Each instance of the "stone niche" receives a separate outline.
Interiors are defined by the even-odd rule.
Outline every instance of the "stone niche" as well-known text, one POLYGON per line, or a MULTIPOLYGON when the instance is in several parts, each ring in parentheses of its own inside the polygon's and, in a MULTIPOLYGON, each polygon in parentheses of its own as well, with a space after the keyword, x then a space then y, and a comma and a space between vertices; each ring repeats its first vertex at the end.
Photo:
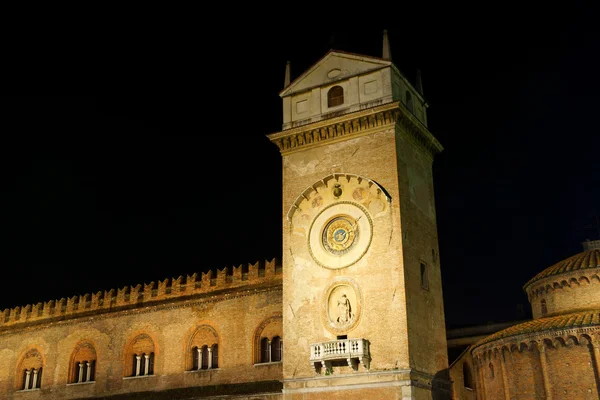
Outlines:
POLYGON ((325 289, 321 300, 322 304, 321 317, 324 327, 332 333, 339 335, 346 334, 358 325, 360 320, 362 305, 362 296, 357 282, 350 278, 344 277, 338 277, 329 284, 325 289))

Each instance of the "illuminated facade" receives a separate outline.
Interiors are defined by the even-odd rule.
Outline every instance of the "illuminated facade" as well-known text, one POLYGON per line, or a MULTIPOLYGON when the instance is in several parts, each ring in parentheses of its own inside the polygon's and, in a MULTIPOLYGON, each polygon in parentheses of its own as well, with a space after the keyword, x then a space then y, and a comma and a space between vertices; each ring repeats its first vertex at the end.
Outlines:
POLYGON ((584 242, 584 251, 557 263, 542 271, 526 283, 524 287, 532 307, 533 319, 498 331, 474 343, 451 365, 450 372, 453 382, 454 399, 599 399, 600 341, 600 240, 584 242))
POLYGON ((292 82, 288 63, 282 97, 283 129, 267 136, 282 156, 283 259, 186 276, 4 310, 0 316, 0 399, 195 399, 199 398, 272 399, 446 399, 598 399, 599 322, 600 296, 597 287, 600 250, 591 242, 586 251, 547 269, 525 284, 535 319, 480 337, 449 367, 432 173, 433 157, 444 149, 427 128, 427 106, 420 81, 411 84, 391 61, 389 43, 384 32, 382 58, 331 50, 292 82))

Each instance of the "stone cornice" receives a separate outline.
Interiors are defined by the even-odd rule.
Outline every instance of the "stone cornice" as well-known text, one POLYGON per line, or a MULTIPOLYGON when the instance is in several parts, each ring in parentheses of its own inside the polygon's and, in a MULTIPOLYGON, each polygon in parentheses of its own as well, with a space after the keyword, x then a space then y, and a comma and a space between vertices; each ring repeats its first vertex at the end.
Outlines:
POLYGON ((600 269, 600 249, 591 249, 572 256, 553 265, 539 273, 527 282, 523 287, 526 292, 531 286, 538 281, 549 278, 553 276, 558 276, 578 271, 596 271, 596 275, 600 269))
POLYGON ((270 141, 277 145, 282 155, 287 155, 296 152, 373 133, 395 127, 399 125, 412 141, 425 150, 432 156, 442 151, 443 147, 420 121, 400 102, 396 101, 367 109, 337 116, 267 135, 270 141))
POLYGON ((548 276, 535 281, 534 283, 530 284, 524 289, 528 297, 529 302, 533 301, 541 295, 550 293, 551 291, 567 287, 571 288, 575 286, 579 286, 584 282, 588 284, 596 284, 600 283, 600 268, 589 268, 565 272, 560 274, 548 276))
POLYGON ((584 313, 568 314, 534 320, 508 328, 490 336, 472 345, 472 355, 475 356, 485 352, 506 347, 510 349, 513 345, 520 349, 522 343, 528 346, 533 342, 540 342, 546 340, 552 341, 554 338, 585 335, 596 338, 600 333, 600 327, 597 312, 582 312, 584 313))
POLYGON ((582 335, 587 335, 591 337, 596 337, 600 332, 600 326, 596 326, 592 327, 581 327, 546 331, 535 334, 524 334, 501 339, 471 348, 473 357, 477 357, 490 351, 506 347, 510 350, 513 345, 520 349, 520 344, 525 344, 528 346, 532 343, 537 343, 546 340, 552 340, 556 338, 566 338, 572 336, 579 337, 582 335))

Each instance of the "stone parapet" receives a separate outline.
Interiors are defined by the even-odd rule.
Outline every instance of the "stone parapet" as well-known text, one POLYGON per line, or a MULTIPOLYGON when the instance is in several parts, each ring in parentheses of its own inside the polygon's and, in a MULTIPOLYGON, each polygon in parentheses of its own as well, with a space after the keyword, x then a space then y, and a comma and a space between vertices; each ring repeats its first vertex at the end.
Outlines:
POLYGON ((337 141, 346 140, 350 137, 366 135, 397 124, 403 128, 414 142, 432 156, 442 151, 443 147, 420 121, 400 102, 396 101, 352 113, 337 116, 321 121, 312 123, 298 127, 291 128, 280 132, 267 135, 272 142, 278 147, 283 156, 294 152, 332 143, 337 141))
POLYGON ((165 279, 161 281, 140 284, 86 294, 20 306, 0 311, 0 331, 24 324, 52 321, 114 311, 151 305, 166 300, 182 298, 230 289, 240 288, 273 281, 281 281, 281 266, 274 257, 272 260, 230 268, 226 267, 215 272, 211 270, 205 272, 165 279))

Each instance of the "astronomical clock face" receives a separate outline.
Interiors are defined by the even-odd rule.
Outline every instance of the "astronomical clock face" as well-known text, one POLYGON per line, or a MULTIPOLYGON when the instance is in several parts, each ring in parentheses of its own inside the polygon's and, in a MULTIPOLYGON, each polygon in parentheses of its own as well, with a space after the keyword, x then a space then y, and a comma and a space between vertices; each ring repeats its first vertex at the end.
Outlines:
POLYGON ((330 220, 324 227, 322 235, 322 244, 325 250, 333 254, 340 255, 347 254, 358 240, 358 226, 356 220, 350 216, 344 215, 339 215, 330 220))
POLYGON ((354 264, 364 256, 370 244, 372 236, 372 221, 367 211, 359 204, 347 201, 340 201, 325 208, 317 215, 310 226, 309 235, 309 251, 316 263, 323 267, 333 269, 344 268, 354 264))

